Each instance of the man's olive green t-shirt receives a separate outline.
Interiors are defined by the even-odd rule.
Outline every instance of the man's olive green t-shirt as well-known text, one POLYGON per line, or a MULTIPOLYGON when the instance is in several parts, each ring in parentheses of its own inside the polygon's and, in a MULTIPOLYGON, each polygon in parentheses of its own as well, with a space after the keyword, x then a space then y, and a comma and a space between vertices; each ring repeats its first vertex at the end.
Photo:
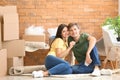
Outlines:
MULTIPOLYGON (((80 37, 78 41, 79 42, 75 42, 77 43, 73 46, 72 50, 76 59, 78 62, 79 63, 85 61, 86 54, 89 44, 88 39, 87 41, 88 35, 87 33, 82 33, 81 35, 80 33, 80 37)), ((75 41, 74 40, 70 35, 68 39, 68 45, 71 41, 75 41)))

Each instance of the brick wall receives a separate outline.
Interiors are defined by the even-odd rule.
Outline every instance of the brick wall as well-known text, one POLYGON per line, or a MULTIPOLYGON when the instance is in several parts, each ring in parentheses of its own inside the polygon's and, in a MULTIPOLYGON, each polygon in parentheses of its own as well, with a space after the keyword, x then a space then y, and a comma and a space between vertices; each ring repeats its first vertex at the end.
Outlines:
MULTIPOLYGON (((83 32, 88 32, 88 33, 93 35, 94 36, 98 39, 101 37, 102 37, 101 29, 100 27, 102 23, 105 19, 105 18, 110 16, 111 17, 118 15, 118 0, 0 0, 0 5, 16 5, 18 9, 19 16, 20 22, 20 35, 21 37, 24 33, 24 29, 29 26, 32 25, 40 26, 44 26, 45 29, 53 27, 57 27, 60 23, 65 23, 67 24, 71 22, 77 22, 81 24, 83 32)), ((48 42, 48 37, 47 40, 48 42)))

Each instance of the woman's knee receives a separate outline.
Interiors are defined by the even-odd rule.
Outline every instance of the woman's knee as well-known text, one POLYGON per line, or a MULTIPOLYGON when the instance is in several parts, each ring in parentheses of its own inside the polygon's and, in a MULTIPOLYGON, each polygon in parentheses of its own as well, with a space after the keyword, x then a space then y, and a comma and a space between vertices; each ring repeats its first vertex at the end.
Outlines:
POLYGON ((51 68, 50 64, 51 60, 53 57, 52 55, 47 55, 49 56, 46 56, 45 62, 45 66, 47 69, 51 68))
POLYGON ((49 55, 47 55, 46 57, 46 61, 47 59, 48 61, 54 57, 55 56, 49 55))
POLYGON ((72 73, 72 69, 70 65, 67 63, 63 63, 64 69, 66 70, 64 70, 66 74, 71 74, 72 73))
POLYGON ((61 63, 61 66, 64 67, 65 70, 72 68, 71 67, 69 63, 61 63))

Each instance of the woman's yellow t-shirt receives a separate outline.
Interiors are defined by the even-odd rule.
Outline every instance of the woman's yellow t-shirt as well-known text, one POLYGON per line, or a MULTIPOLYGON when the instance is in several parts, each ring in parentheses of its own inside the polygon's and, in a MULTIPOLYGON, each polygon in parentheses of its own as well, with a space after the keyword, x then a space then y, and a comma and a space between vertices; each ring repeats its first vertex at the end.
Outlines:
POLYGON ((67 48, 67 43, 66 43, 60 38, 56 38, 53 42, 51 46, 50 51, 49 50, 48 55, 51 55, 56 56, 56 48, 61 48, 62 50, 66 50, 67 48))

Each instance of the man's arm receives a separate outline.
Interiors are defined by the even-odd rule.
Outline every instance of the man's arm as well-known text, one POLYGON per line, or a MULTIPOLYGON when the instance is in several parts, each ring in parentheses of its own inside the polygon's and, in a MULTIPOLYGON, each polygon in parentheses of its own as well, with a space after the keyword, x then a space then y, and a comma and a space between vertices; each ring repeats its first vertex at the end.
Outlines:
POLYGON ((90 53, 94 47, 96 43, 96 38, 90 35, 88 37, 89 45, 88 49, 86 53, 86 58, 85 62, 88 64, 89 64, 93 61, 92 60, 90 56, 90 53))

